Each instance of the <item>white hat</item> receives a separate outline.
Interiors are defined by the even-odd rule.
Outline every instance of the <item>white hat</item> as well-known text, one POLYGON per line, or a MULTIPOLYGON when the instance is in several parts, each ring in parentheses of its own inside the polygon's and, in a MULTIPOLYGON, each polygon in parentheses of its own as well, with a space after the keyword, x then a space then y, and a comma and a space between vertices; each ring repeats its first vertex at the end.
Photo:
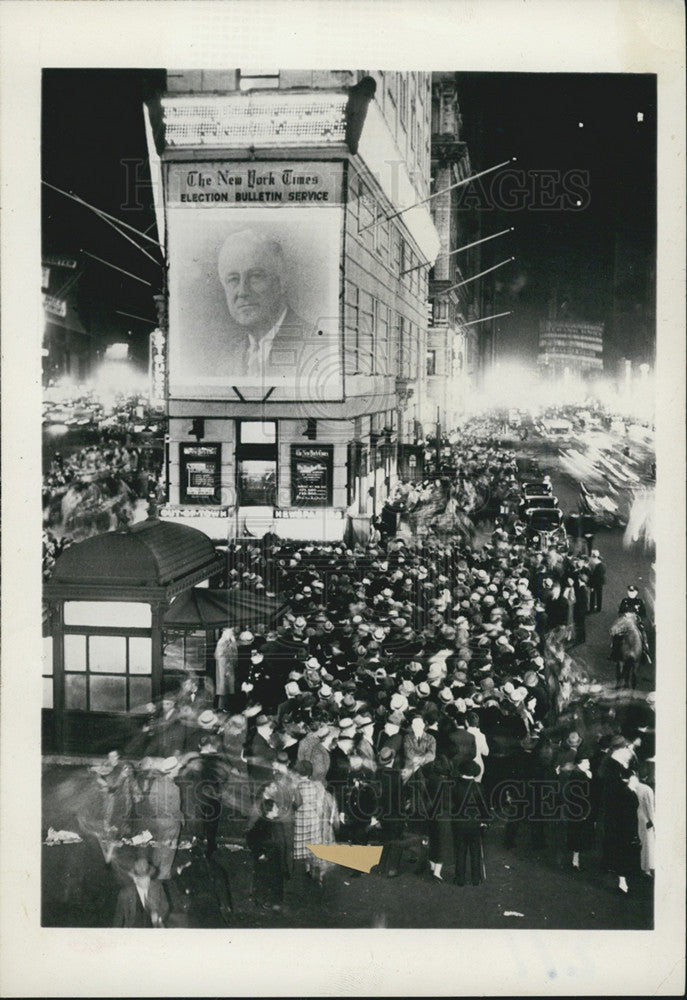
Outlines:
POLYGON ((166 774, 170 773, 176 769, 179 765, 178 757, 172 756, 161 761, 159 765, 159 771, 166 774))
POLYGON ((294 624, 294 628, 301 630, 305 628, 307 623, 305 617, 300 616, 295 619, 294 624))
POLYGON ((439 698, 446 703, 453 702, 454 698, 451 689, 447 687, 443 687, 439 692, 439 698))
POLYGON ((285 686, 285 691, 288 697, 296 697, 300 692, 299 684, 295 681, 289 681, 285 686))
POLYGON ((251 643, 254 638, 253 634, 248 630, 241 632, 238 637, 238 641, 244 643, 251 643))
POLYGON ((429 665, 427 674, 428 680, 430 682, 438 680, 444 676, 447 671, 444 663, 434 662, 429 665))
POLYGON ((204 729, 208 729, 212 728, 218 724, 218 719, 216 715, 212 710, 208 709, 201 713, 198 718, 198 725, 204 729))
POLYGON ((348 717, 340 718, 338 725, 340 730, 342 734, 347 734, 352 737, 355 729, 355 724, 352 718, 348 717))
POLYGON ((406 697, 400 693, 396 693, 391 697, 390 704, 390 708, 394 711, 405 711, 408 707, 408 702, 406 697))

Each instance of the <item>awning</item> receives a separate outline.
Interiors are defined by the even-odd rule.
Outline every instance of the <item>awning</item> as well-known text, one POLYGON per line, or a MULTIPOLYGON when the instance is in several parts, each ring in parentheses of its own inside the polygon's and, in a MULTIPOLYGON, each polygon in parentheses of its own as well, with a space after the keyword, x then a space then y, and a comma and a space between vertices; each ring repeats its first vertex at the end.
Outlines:
POLYGON ((244 626, 274 623, 287 609, 287 605, 278 599, 260 595, 250 591, 201 588, 195 588, 184 592, 175 599, 164 617, 164 626, 188 629, 207 629, 231 626, 244 626))

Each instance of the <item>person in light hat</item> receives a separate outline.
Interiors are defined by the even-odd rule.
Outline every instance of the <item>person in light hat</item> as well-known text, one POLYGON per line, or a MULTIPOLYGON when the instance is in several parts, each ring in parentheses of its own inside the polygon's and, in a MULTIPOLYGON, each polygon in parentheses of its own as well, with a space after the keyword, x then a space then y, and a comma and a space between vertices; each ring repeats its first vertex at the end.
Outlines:
POLYGON ((390 707, 392 711, 396 711, 405 712, 408 708, 408 701, 404 694, 398 693, 393 694, 390 701, 390 707))
POLYGON ((425 680, 415 686, 415 691, 418 697, 423 700, 429 697, 431 690, 429 685, 425 680))
POLYGON ((218 728, 218 718, 214 711, 209 709, 204 711, 198 716, 197 723, 200 728, 206 731, 218 728))

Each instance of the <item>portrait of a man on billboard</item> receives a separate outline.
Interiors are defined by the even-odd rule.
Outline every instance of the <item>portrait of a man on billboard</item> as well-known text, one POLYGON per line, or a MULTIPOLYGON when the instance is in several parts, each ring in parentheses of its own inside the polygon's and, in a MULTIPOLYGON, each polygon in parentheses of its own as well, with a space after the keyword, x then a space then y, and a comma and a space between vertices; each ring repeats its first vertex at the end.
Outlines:
POLYGON ((247 398, 263 398, 269 389, 271 400, 315 401, 341 398, 343 385, 339 304, 339 273, 342 209, 309 207, 270 209, 250 207, 175 209, 169 212, 170 268, 170 309, 169 362, 170 395, 177 398, 220 399, 232 396, 234 385, 247 398))
POLYGON ((233 352, 236 375, 279 380, 284 376, 294 378, 300 348, 315 324, 298 315, 290 305, 287 296, 283 247, 278 239, 246 229, 227 237, 219 251, 218 274, 225 294, 229 320, 227 335, 235 344, 233 352))

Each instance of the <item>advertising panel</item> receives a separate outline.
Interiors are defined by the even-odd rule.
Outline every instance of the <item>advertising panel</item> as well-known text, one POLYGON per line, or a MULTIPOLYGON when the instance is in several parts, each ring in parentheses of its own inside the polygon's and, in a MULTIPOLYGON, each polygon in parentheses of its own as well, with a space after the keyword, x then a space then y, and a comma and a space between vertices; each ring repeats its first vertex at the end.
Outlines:
POLYGON ((182 504, 219 504, 221 499, 221 444, 204 444, 181 443, 179 447, 180 487, 180 499, 182 504))
POLYGON ((331 506, 333 501, 333 445, 295 445, 291 446, 291 504, 295 507, 324 507, 331 506))
POLYGON ((178 399, 264 399, 268 393, 271 401, 309 401, 340 400, 343 396, 342 346, 339 307, 343 209, 343 165, 339 162, 269 162, 170 164, 167 181, 167 211, 169 267, 169 394, 178 399))

